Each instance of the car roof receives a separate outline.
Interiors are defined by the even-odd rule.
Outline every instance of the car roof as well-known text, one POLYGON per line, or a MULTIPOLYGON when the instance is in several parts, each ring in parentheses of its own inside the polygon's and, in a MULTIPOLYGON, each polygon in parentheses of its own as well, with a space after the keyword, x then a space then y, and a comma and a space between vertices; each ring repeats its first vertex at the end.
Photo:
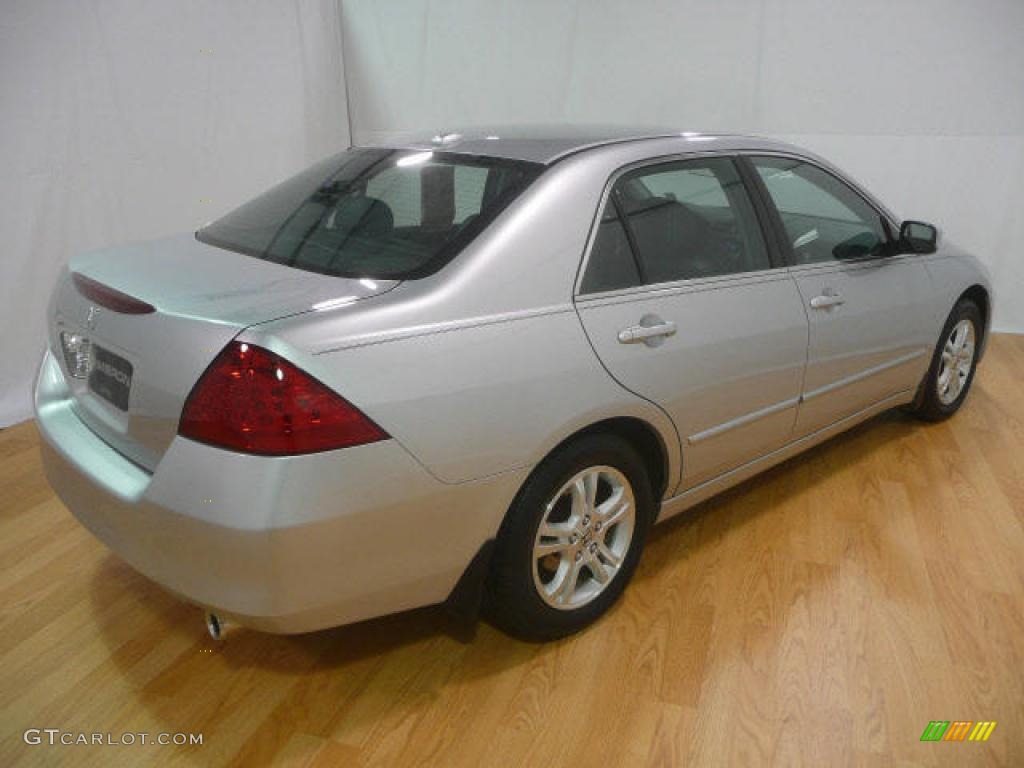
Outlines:
POLYGON ((680 139, 681 150, 697 151, 697 142, 701 151, 741 148, 792 151, 798 149, 783 142, 750 136, 721 133, 705 133, 664 127, 613 125, 556 124, 552 125, 522 125, 482 126, 392 134, 386 139, 365 144, 360 146, 383 146, 395 148, 442 151, 525 161, 549 165, 576 153, 626 143, 675 138, 680 139))

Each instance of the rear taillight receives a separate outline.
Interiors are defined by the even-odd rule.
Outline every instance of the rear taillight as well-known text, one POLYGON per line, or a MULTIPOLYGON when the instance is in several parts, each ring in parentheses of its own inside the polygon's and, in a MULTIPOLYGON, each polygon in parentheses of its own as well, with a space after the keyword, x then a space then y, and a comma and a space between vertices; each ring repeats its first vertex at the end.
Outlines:
POLYGON ((253 345, 234 341, 223 350, 199 379, 186 401, 179 427, 179 434, 191 439, 243 452, 265 455, 291 455, 343 448, 388 439, 388 434, 350 403, 319 381, 272 352, 253 345))

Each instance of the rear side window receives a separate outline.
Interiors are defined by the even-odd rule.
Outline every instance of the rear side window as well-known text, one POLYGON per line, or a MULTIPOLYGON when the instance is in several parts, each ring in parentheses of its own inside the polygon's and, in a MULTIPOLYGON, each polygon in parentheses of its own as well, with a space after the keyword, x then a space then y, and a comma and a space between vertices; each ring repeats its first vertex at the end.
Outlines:
POLYGON ((644 284, 652 284, 741 273, 771 268, 770 259, 755 211, 733 161, 727 158, 706 158, 644 167, 624 175, 615 183, 606 205, 581 287, 582 292, 587 293, 644 284))
POLYGON ((782 220, 792 251, 794 264, 810 264, 840 259, 878 256, 887 253, 888 234, 880 214, 852 189, 835 177, 816 166, 794 159, 778 157, 752 157, 751 161, 759 174, 782 220))
POLYGON ((197 232, 197 238, 204 242, 296 268, 338 276, 389 279, 412 279, 434 273, 458 253, 541 173, 543 166, 531 163, 445 153, 356 148, 327 159, 288 180, 197 232))
POLYGON ((641 283, 639 269, 616 207, 610 200, 602 215, 595 238, 587 268, 581 287, 581 293, 591 293, 628 288, 641 283))

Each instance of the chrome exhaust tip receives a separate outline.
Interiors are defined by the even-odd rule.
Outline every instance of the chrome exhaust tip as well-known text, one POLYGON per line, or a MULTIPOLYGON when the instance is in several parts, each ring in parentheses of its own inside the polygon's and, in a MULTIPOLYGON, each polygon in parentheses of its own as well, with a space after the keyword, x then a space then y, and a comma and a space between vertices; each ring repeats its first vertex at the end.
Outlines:
POLYGON ((216 641, 221 640, 226 630, 226 622, 214 613, 211 612, 206 614, 205 620, 207 632, 212 639, 216 641))

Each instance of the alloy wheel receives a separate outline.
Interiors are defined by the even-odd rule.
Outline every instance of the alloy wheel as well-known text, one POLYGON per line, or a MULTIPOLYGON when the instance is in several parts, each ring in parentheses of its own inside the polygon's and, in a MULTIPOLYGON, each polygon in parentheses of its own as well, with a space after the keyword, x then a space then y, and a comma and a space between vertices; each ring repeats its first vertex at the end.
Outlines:
POLYGON ((944 345, 936 382, 938 398, 943 405, 949 405, 956 401, 965 387, 973 366, 976 345, 974 324, 968 319, 962 319, 954 326, 944 345))
POLYGON ((574 610, 596 599, 617 576, 628 554, 635 527, 636 503, 632 487, 623 473, 611 466, 593 466, 580 471, 566 482, 547 503, 535 539, 532 555, 533 581, 539 595, 549 606, 561 610, 574 610))

